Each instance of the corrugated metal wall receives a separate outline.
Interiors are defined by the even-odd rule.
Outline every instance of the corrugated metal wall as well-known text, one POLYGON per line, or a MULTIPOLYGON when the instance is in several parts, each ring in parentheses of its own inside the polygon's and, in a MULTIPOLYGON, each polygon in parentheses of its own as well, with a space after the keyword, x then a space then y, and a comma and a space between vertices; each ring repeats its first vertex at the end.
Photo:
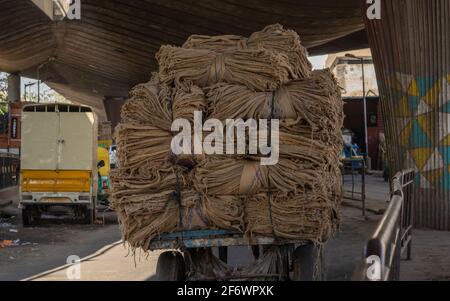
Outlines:
POLYGON ((416 172, 415 222, 417 226, 441 230, 450 230, 450 0, 382 0, 381 5, 381 20, 366 20, 366 24, 379 84, 386 130, 391 173, 407 168, 415 168, 416 172))

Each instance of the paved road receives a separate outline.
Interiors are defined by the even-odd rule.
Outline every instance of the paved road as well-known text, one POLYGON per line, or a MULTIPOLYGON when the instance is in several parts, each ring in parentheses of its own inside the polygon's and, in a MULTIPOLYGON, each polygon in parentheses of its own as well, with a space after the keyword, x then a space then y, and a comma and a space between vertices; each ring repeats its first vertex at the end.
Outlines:
MULTIPOLYGON (((51 270, 35 280, 67 280, 65 266, 68 255, 77 255, 81 258, 88 257, 81 264, 81 280, 128 280, 132 281, 155 280, 156 263, 160 252, 150 252, 147 256, 137 253, 135 258, 122 244, 110 245, 120 240, 120 232, 117 224, 88 226, 63 224, 57 225, 44 225, 39 227, 23 229, 20 225, 20 218, 14 218, 9 227, 0 227, 0 240, 20 238, 21 242, 27 242, 32 244, 0 249, 0 280, 21 280, 51 270), (9 232, 11 227, 19 232, 9 232)), ((361 257, 364 244, 382 216, 369 212, 367 218, 362 218, 360 209, 344 207, 342 211, 342 222, 341 231, 327 244, 324 254, 327 280, 350 280, 356 263, 361 257)), ((424 231, 415 230, 413 246, 413 262, 402 262, 402 280, 450 280, 450 241, 446 232, 424 231)), ((244 265, 251 261, 252 257, 250 249, 246 247, 231 249, 229 253, 231 265, 244 265)), ((369 191, 378 191, 383 185, 382 180, 373 179, 369 180, 375 188, 369 191)), ((378 199, 380 206, 385 206, 384 196, 378 199)))
MULTIPOLYGON (((32 277, 24 280, 37 281, 70 281, 74 280, 87 281, 157 281, 156 272, 157 261, 162 251, 149 252, 148 254, 144 254, 137 252, 134 257, 130 251, 121 241, 110 245, 85 258, 81 259, 81 263, 78 267, 66 265, 32 277), (77 271, 80 271, 80 279, 70 279, 73 275, 77 275, 77 271)), ((251 250, 246 247, 234 247, 229 250, 229 264, 233 266, 244 265, 249 263, 253 260, 251 250)), ((217 250, 215 252, 217 256, 217 250)))
POLYGON ((147 281, 155 279, 156 265, 159 254, 159 252, 152 252, 146 255, 137 253, 135 257, 130 251, 121 241, 105 247, 92 255, 82 259, 80 265, 70 266, 65 266, 49 271, 25 280, 36 281, 66 281, 70 280, 91 281, 147 281))
MULTIPOLYGON (((115 242, 120 239, 120 233, 117 225, 85 227, 85 226, 50 225, 43 227, 24 229, 19 226, 20 222, 15 221, 15 225, 20 230, 18 234, 7 233, 12 240, 17 236, 23 241, 35 242, 39 245, 4 249, 0 251, 0 280, 20 280, 58 267, 65 266, 68 255, 77 255, 81 258, 94 254, 103 248, 102 253, 90 257, 81 264, 82 280, 155 280, 154 274, 156 270, 156 264, 159 252, 151 253, 146 257, 137 255, 135 264, 134 259, 121 244, 104 250, 104 246, 115 242)), ((326 247, 325 252, 326 268, 329 280, 349 280, 355 264, 360 258, 364 242, 380 216, 371 214, 368 220, 362 219, 360 210, 353 208, 343 208, 343 223, 341 231, 326 247)), ((242 247, 229 250, 229 262, 234 266, 248 264, 252 259, 250 248, 242 247)), ((67 280, 65 269, 59 269, 40 278, 38 280, 67 280)), ((377 182, 377 186, 382 186, 383 182, 371 178, 370 183, 377 182)))
POLYGON ((402 261, 401 270, 401 281, 450 281, 450 234, 446 232, 435 231, 413 230, 413 237, 412 261, 402 261))
POLYGON ((0 229, 0 240, 4 238, 14 240, 19 238, 21 246, 16 246, 0 249, 0 281, 11 281, 20 280, 54 268, 66 264, 67 257, 71 255, 76 255, 81 258, 90 255, 105 246, 119 240, 121 236, 117 225, 100 226, 62 225, 40 227, 25 229, 18 227, 18 233, 14 233, 6 232, 7 229, 0 229))
POLYGON ((13 205, 6 208, 2 207, 0 214, 0 242, 6 240, 17 241, 15 246, 0 249, 0 281, 11 281, 23 279, 65 264, 68 256, 76 255, 82 258, 95 252, 103 247, 121 239, 120 231, 117 225, 114 213, 100 214, 101 220, 107 225, 78 225, 67 222, 44 223, 38 226, 29 228, 22 228, 20 210, 17 209, 18 201, 18 187, 0 190, 0 204, 6 204, 12 201, 13 205), (13 214, 12 218, 1 217, 3 213, 13 214))

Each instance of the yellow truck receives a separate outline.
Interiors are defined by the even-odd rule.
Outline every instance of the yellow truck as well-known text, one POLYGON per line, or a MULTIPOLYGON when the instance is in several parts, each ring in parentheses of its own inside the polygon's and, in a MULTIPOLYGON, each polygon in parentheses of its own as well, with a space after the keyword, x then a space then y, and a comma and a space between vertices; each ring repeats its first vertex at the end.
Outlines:
POLYGON ((86 223, 93 223, 95 216, 95 209, 98 185, 97 160, 97 124, 95 115, 91 108, 84 106, 64 104, 37 104, 24 106, 22 113, 21 132, 20 202, 24 226, 29 226, 43 214, 49 212, 56 207, 62 208, 70 213, 73 218, 82 220, 86 223))

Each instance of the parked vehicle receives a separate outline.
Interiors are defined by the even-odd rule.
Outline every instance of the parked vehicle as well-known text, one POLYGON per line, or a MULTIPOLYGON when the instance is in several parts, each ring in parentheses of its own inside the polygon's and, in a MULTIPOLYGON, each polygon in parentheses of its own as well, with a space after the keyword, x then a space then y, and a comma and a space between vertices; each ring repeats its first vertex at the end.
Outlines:
POLYGON ((24 106, 22 114, 21 135, 20 205, 22 209, 24 226, 30 225, 44 213, 56 211, 65 213, 69 212, 73 218, 82 220, 86 223, 92 223, 94 219, 98 185, 97 163, 97 127, 95 115, 91 108, 84 106, 61 104, 39 104, 24 106))
POLYGON ((116 145, 112 145, 109 149, 109 157, 110 165, 111 169, 112 169, 116 168, 117 164, 117 147, 116 145))
POLYGON ((107 148, 102 147, 98 147, 97 152, 97 158, 98 162, 97 166, 98 170, 98 203, 105 205, 108 205, 108 200, 110 188, 110 155, 107 148))

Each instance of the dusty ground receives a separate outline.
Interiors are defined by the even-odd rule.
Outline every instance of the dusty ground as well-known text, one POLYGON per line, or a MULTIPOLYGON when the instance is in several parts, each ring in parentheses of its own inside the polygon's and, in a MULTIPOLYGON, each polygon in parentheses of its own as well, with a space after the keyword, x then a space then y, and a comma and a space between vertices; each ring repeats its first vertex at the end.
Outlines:
POLYGON ((324 255, 326 274, 326 280, 331 281, 346 281, 351 280, 356 264, 361 260, 363 253, 364 245, 370 234, 379 220, 381 219, 381 215, 376 215, 369 212, 365 218, 362 217, 361 210, 355 208, 343 207, 342 212, 342 224, 339 233, 325 246, 324 255))
POLYGON ((13 223, 13 227, 0 227, 0 240, 20 240, 17 245, 4 248, 0 248, 0 281, 11 280, 20 280, 59 266, 66 264, 67 257, 71 255, 76 255, 81 258, 93 253, 104 246, 120 240, 120 233, 117 225, 108 225, 104 226, 98 225, 89 226, 81 225, 67 225, 63 224, 43 225, 38 227, 28 228, 22 228, 19 221, 15 218, 7 221, 13 223), (10 229, 14 229, 19 232, 10 232, 10 229))
POLYGON ((447 232, 432 231, 416 230, 413 233, 413 242, 412 261, 403 261, 401 267, 401 279, 405 281, 450 281, 450 234, 447 232))
POLYGON ((10 218, 0 217, 0 243, 9 240, 14 242, 12 246, 0 248, 0 281, 20 280, 65 264, 68 256, 76 255, 82 258, 93 253, 104 246, 120 240, 121 236, 113 214, 107 213, 104 218, 100 215, 99 223, 105 223, 105 225, 82 225, 71 223, 67 221, 52 221, 44 222, 38 226, 29 228, 22 228, 20 210, 17 209, 17 189, 13 188, 0 191, 0 205, 11 201, 15 204, 3 210, 16 216, 10 218))
MULTIPOLYGON (((365 242, 373 231, 382 216, 373 212, 384 210, 388 205, 385 201, 388 194, 388 185, 384 182, 382 178, 369 176, 367 179, 367 204, 368 210, 366 218, 362 218, 360 207, 360 203, 346 200, 344 203, 352 207, 344 206, 342 211, 343 219, 341 230, 334 239, 329 242, 325 249, 325 255, 327 274, 327 280, 350 280, 356 264, 361 258, 365 242)), ((450 281, 450 234, 446 232, 423 230, 414 230, 413 237, 412 261, 402 261, 401 266, 401 280, 406 281, 430 281, 434 280, 443 281, 450 281)), ((349 182, 346 182, 347 190, 351 186, 349 182)), ((356 188, 357 192, 359 188, 357 184, 356 188)), ((350 176, 345 178, 349 180, 350 176)))
MULTIPOLYGON (((343 224, 340 232, 326 247, 324 252, 326 279, 332 281, 350 280, 356 263, 361 259, 363 247, 365 241, 377 222, 382 217, 369 213, 366 219, 362 218, 360 209, 343 207, 343 224)), ((81 264, 82 276, 82 280, 156 280, 155 276, 157 260, 160 252, 153 252, 148 254, 148 256, 138 256, 136 264, 130 255, 129 250, 122 245, 116 245, 104 252, 102 251, 100 255, 88 258, 81 264)), ((253 260, 251 250, 246 247, 238 247, 229 249, 229 264, 233 266, 244 265, 249 263, 253 260)), ((36 279, 37 280, 67 280, 66 275, 67 269, 59 269, 36 279)), ((98 233, 94 236, 107 234, 97 230, 97 232, 89 232, 89 237, 93 233, 98 233)), ((21 266, 23 263, 11 263, 10 267, 21 266)), ((58 247, 65 249, 67 242, 60 242, 65 245, 58 247)), ((107 227, 105 231, 109 232, 115 230, 107 227)), ((49 260, 46 255, 42 260, 49 260)), ((74 241, 74 245, 80 242, 74 241)), ((30 263, 34 262, 31 258, 30 263)))

